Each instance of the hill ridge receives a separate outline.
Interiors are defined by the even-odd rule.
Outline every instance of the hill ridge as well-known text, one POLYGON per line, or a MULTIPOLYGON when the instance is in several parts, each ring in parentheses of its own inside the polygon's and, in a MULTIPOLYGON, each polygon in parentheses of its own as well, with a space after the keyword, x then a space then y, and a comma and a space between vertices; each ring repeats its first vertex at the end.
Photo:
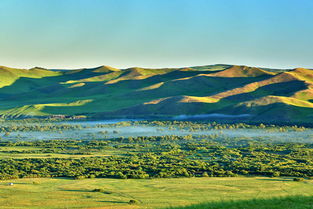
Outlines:
POLYGON ((0 117, 47 117, 60 114, 69 116, 78 115, 85 115, 92 118, 141 117, 174 117, 178 115, 197 115, 201 114, 208 115, 213 114, 217 115, 230 114, 238 115, 243 114, 252 116, 245 120, 284 120, 306 122, 313 122, 313 69, 299 68, 284 70, 269 69, 239 65, 224 65, 220 64, 189 67, 173 68, 146 68, 136 67, 120 69, 104 65, 92 68, 85 68, 69 70, 56 70, 37 67, 29 69, 22 69, 0 66, 0 117), (73 101, 89 101, 87 102, 78 102, 80 105, 74 105, 73 101), (287 113, 283 118, 281 113, 287 113))

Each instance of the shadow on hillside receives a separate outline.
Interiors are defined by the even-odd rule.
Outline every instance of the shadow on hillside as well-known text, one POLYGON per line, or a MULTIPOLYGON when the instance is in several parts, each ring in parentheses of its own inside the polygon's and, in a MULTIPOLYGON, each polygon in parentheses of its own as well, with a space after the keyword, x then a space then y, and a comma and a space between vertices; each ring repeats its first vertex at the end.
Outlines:
MULTIPOLYGON (((152 98, 156 98, 174 96, 180 95, 199 96, 209 96, 229 90, 240 87, 242 87, 247 84, 267 79, 269 78, 268 76, 252 77, 216 77, 199 76, 193 77, 189 79, 178 79, 166 80, 168 81, 158 88, 142 91, 134 91, 124 96, 128 98, 152 98)), ((151 83, 152 79, 156 79, 156 75, 145 80, 145 82, 151 81, 150 85, 158 83, 159 82, 152 82, 151 83)), ((133 81, 124 81, 125 83, 136 82, 141 82, 139 81, 133 81)), ((122 83, 118 84, 122 86, 122 83)), ((157 80, 160 81, 160 79, 157 80)))
POLYGON ((243 102, 245 101, 258 99, 269 95, 276 96, 282 96, 289 97, 298 91, 304 90, 308 88, 304 81, 290 81, 289 82, 285 82, 272 84, 269 84, 265 86, 260 87, 253 91, 245 93, 241 93, 231 96, 226 97, 223 99, 225 99, 236 102, 243 102))

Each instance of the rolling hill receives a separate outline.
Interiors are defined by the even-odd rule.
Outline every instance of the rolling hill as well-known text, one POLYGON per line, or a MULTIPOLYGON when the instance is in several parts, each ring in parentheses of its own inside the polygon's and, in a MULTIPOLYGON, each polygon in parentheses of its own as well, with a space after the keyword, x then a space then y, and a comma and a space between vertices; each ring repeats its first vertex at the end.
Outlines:
POLYGON ((0 115, 4 118, 42 117, 54 117, 58 115, 71 116, 82 115, 92 118, 178 118, 193 118, 226 119, 251 121, 280 122, 313 122, 313 70, 301 68, 283 70, 231 65, 208 65, 204 66, 177 68, 151 69, 135 67, 126 69, 119 69, 107 66, 72 70, 62 70, 37 68, 27 69, 19 69, 0 66, 0 115))

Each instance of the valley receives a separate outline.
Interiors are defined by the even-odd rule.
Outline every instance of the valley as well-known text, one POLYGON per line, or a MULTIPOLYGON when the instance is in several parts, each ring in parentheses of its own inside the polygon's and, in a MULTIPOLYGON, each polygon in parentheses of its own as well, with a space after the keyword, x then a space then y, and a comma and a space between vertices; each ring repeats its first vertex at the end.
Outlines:
POLYGON ((153 69, 138 68, 118 69, 106 66, 74 70, 63 70, 35 68, 29 70, 0 67, 1 82, 0 87, 0 208, 98 208, 184 208, 190 209, 207 208, 241 208, 247 205, 251 208, 268 208, 276 204, 278 208, 310 208, 312 200, 313 152, 313 92, 313 70, 300 68, 285 70, 229 65, 211 65, 197 67, 153 69))

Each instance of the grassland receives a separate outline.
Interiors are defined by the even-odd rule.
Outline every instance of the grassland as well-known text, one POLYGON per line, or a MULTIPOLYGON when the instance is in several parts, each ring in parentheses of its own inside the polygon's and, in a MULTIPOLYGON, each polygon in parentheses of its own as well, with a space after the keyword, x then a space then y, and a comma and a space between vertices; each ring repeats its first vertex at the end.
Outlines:
POLYGON ((256 198, 262 198, 283 197, 293 195, 299 195, 308 196, 312 195, 312 190, 313 184, 312 180, 307 180, 303 182, 295 182, 290 178, 245 177, 230 177, 226 178, 183 178, 161 179, 95 179, 73 180, 58 178, 26 179, 0 181, 0 208, 52 209, 71 208, 140 208, 162 208, 176 206, 181 206, 195 204, 204 202, 238 200, 250 200, 256 198), (135 200, 139 203, 134 205, 127 204, 131 200, 135 200), (93 189, 104 189, 100 192, 94 192, 93 189), (8 182, 13 182, 14 186, 8 186, 8 182))
POLYGON ((262 199, 264 198, 249 200, 224 201, 222 201, 205 203, 192 205, 190 206, 172 207, 169 209, 244 209, 281 209, 312 209, 313 205, 313 197, 299 196, 287 196, 289 197, 270 198, 262 199))
POLYGON ((2 87, 9 86, 12 84, 18 79, 22 77, 29 78, 33 78, 37 79, 45 77, 56 76, 60 75, 60 73, 59 72, 51 71, 45 69, 39 68, 33 68, 28 70, 22 69, 10 68, 2 66, 0 66, 0 75, 2 79, 1 78, 0 84, 0 88, 2 87))
POLYGON ((46 119, 5 120, 0 123, 0 130, 3 134, 0 139, 0 208, 9 209, 23 208, 32 209, 88 208, 90 209, 111 208, 115 209, 154 208, 182 207, 186 206, 196 208, 242 208, 247 205, 251 208, 257 208, 261 205, 268 209, 274 204, 279 209, 294 205, 302 206, 297 208, 306 208, 312 197, 313 180, 312 157, 312 142, 308 139, 301 142, 298 134, 310 136, 310 128, 290 126, 235 124, 225 124, 183 121, 126 121, 110 124, 72 122, 68 124, 46 119), (286 138, 280 140, 257 136, 248 136, 252 132, 296 134, 298 140, 288 142, 286 138), (144 130, 154 127, 159 136, 138 136, 124 137, 124 128, 131 133, 132 126, 144 130), (73 138, 64 140, 44 140, 45 136, 56 133, 63 134, 67 132, 74 132, 73 138), (221 134, 228 130, 236 131, 245 130, 246 136, 231 137, 221 134), (182 136, 170 134, 166 130, 172 130, 176 133, 183 132, 187 134, 182 136), (44 138, 40 140, 31 136, 37 132, 44 138), (96 133, 81 134, 93 127, 96 133), (218 131, 207 135, 203 131, 218 131), (131 200, 135 204, 129 204, 131 200), (196 134, 202 132, 201 136, 196 134), (271 199, 276 197, 281 199, 271 199))

